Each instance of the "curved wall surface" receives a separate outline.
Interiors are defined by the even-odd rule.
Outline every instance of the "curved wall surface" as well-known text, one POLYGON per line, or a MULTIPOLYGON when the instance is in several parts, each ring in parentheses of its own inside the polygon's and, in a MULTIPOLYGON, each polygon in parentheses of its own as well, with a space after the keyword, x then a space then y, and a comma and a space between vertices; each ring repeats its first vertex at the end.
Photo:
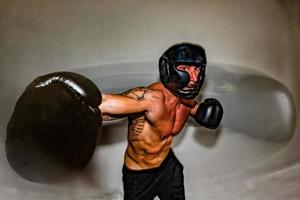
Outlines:
POLYGON ((27 200, 44 199, 122 199, 121 170, 126 143, 127 120, 104 123, 95 154, 85 171, 76 179, 71 182, 57 185, 48 185, 29 182, 19 177, 8 165, 4 149, 7 123, 11 115, 17 99, 25 88, 36 76, 55 71, 72 71, 80 73, 92 79, 103 92, 118 93, 136 86, 147 85, 158 80, 158 72, 157 61, 163 51, 173 44, 184 41, 198 43, 205 47, 209 62, 207 69, 207 78, 197 101, 210 97, 218 98, 223 104, 225 113, 221 128, 217 131, 211 131, 195 125, 192 119, 188 121, 184 129, 174 142, 173 147, 177 156, 184 164, 186 195, 188 199, 220 199, 270 199, 275 200, 300 198, 300 159, 299 150, 300 142, 299 115, 300 111, 299 46, 300 26, 299 1, 266 0, 242 1, 232 0, 224 2, 204 0, 198 1, 125 1, 42 1, 25 1, 16 0, 0 3, 0 25, 1 29, 0 50, 0 87, 2 94, 0 98, 0 143, 0 199, 23 199, 27 200))

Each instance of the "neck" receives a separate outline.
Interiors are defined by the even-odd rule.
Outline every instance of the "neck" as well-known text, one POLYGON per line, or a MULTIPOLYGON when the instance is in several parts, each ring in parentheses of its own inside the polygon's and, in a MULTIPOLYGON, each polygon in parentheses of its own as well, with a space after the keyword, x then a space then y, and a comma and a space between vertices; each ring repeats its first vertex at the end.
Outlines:
POLYGON ((182 99, 182 98, 175 95, 169 90, 165 87, 162 85, 163 89, 164 90, 162 90, 165 96, 166 101, 178 104, 179 103, 181 103, 182 99))
POLYGON ((177 104, 183 104, 188 107, 191 107, 195 106, 196 102, 192 99, 187 99, 180 97, 179 97, 175 95, 169 90, 165 87, 163 85, 163 91, 165 95, 166 99, 167 102, 177 104))

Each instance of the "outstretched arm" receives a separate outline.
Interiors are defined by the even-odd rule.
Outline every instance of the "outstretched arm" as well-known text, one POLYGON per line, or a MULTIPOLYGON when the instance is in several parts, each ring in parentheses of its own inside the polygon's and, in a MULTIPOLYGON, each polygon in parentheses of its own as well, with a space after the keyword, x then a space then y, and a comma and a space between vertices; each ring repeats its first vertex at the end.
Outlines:
POLYGON ((126 92, 122 94, 102 94, 102 102, 99 108, 101 110, 102 114, 104 120, 111 120, 115 118, 125 117, 131 114, 144 112, 148 112, 154 105, 154 100, 157 96, 157 92, 153 90, 143 87, 138 87, 140 88, 135 88, 126 92))

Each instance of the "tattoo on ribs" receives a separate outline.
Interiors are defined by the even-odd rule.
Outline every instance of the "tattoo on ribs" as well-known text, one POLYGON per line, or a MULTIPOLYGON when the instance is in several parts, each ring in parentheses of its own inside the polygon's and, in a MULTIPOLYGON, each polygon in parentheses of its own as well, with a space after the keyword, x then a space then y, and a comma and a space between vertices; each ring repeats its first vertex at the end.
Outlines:
POLYGON ((130 119, 129 125, 130 129, 129 130, 130 137, 131 139, 135 139, 138 135, 140 135, 144 127, 145 122, 145 118, 144 116, 140 116, 142 117, 135 118, 131 120, 130 119))

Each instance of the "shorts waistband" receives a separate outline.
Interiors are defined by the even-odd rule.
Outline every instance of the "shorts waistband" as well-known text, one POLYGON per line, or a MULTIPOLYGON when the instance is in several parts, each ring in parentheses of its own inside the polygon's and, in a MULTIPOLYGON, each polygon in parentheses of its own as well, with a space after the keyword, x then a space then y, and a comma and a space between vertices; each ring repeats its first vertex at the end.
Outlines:
POLYGON ((168 153, 168 154, 163 161, 160 166, 154 168, 138 170, 134 170, 130 169, 124 164, 123 163, 123 167, 122 171, 124 172, 135 173, 141 173, 154 172, 159 170, 165 167, 169 161, 170 160, 175 157, 175 155, 172 149, 170 149, 168 153))

